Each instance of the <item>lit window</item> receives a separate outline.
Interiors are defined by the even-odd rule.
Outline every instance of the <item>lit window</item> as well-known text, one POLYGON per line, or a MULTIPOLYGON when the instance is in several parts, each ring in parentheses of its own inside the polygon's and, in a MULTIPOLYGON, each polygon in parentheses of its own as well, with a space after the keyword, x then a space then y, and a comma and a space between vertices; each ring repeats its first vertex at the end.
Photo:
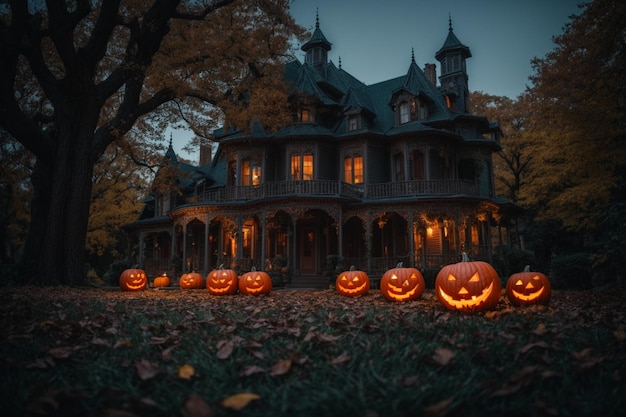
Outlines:
POLYGON ((313 122, 313 116, 310 110, 308 109, 302 109, 300 112, 300 122, 313 122))
POLYGON ((363 183, 364 179, 363 170, 363 156, 355 156, 353 157, 349 156, 344 159, 344 182, 356 184, 363 183))
POLYGON ((313 154, 295 154, 291 156, 290 173, 292 180, 312 180, 314 172, 313 169, 313 154))
POLYGON ((242 174, 242 185, 246 186, 253 185, 259 185, 261 181, 261 169, 256 161, 247 160, 243 161, 242 174))

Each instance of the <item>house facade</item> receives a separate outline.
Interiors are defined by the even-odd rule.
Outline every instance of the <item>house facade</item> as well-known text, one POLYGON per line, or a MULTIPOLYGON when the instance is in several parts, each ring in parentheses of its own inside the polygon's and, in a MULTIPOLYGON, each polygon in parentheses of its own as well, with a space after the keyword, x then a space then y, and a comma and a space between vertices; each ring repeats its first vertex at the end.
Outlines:
POLYGON ((245 272, 252 268, 283 271, 295 282, 304 279, 325 285, 336 270, 353 266, 376 277, 399 262, 421 269, 436 269, 460 259, 460 252, 467 252, 471 258, 492 261, 505 246, 516 246, 516 219, 520 208, 494 195, 492 154, 500 150, 498 125, 469 112, 469 93, 466 60, 471 57, 470 49, 458 40, 450 26, 442 48, 434 54, 441 70, 438 77, 436 64, 426 64, 422 70, 412 57, 405 75, 367 86, 327 58, 332 46, 320 29, 319 20, 311 37, 302 47, 306 60, 287 63, 284 76, 290 87, 294 122, 273 134, 255 128, 250 134, 224 129, 215 132, 216 152, 209 158, 202 154, 198 167, 179 162, 170 145, 165 161, 179 173, 180 193, 154 191, 138 220, 126 228, 136 242, 138 262, 150 276, 190 270, 206 273, 221 265, 245 272))

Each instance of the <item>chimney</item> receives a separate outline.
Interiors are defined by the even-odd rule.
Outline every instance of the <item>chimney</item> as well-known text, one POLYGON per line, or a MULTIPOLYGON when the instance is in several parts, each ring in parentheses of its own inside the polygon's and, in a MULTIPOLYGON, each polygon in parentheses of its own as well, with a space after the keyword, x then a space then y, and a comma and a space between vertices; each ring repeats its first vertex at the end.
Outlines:
POLYGON ((437 64, 431 63, 426 63, 424 69, 424 73, 427 79, 431 82, 433 86, 437 86, 436 65, 437 64))
POLYGON ((212 146, 211 144, 207 145, 201 144, 200 149, 199 166, 203 166, 208 164, 211 163, 212 157, 212 146))

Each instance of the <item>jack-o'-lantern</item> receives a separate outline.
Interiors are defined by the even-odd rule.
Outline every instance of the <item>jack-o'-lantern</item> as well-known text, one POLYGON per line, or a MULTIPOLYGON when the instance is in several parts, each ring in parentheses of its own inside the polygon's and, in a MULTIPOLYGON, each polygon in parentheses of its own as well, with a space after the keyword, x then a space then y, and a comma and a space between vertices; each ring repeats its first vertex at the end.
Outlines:
POLYGON ((272 291, 272 283, 270 275, 263 271, 257 271, 253 266, 251 271, 242 275, 239 281, 239 290, 241 294, 255 295, 266 294, 272 291))
POLYGON ((164 274, 155 278, 153 282, 153 287, 157 288, 162 287, 166 287, 170 286, 171 282, 169 277, 168 277, 166 273, 164 273, 164 274))
POLYGON ((130 268, 132 269, 127 269, 122 272, 119 278, 119 284, 122 290, 129 291, 139 291, 144 290, 147 286, 147 279, 145 271, 140 269, 130 268))
POLYGON ((380 282, 380 291, 384 298, 391 301, 407 301, 419 298, 425 292, 425 282, 423 276, 420 271, 414 268, 404 268, 401 261, 397 266, 386 271, 383 275, 380 282))
POLYGON ((196 289, 203 288, 204 284, 203 277, 199 273, 195 272, 190 272, 188 273, 182 274, 179 280, 179 284, 181 289, 196 289))
POLYGON ((465 252, 463 258, 461 262, 444 266, 437 275, 435 283, 435 288, 439 301, 450 310, 456 310, 464 312, 477 312, 491 309, 496 306, 500 299, 502 290, 499 276, 493 267, 485 261, 470 261, 465 252))
POLYGON ((207 277, 206 282, 206 287, 212 295, 226 295, 235 294, 238 288, 238 276, 235 270, 229 269, 223 269, 223 263, 217 269, 210 272, 207 277))
POLYGON ((531 272, 528 264, 524 270, 525 271, 512 274, 507 281, 505 290, 508 298, 513 304, 519 306, 537 304, 548 304, 551 297, 551 286, 550 282, 545 274, 538 272, 531 272))
POLYGON ((340 295, 352 297, 365 294, 370 290, 370 281, 366 272, 358 270, 357 271, 353 265, 350 269, 339 274, 336 279, 336 289, 340 295))

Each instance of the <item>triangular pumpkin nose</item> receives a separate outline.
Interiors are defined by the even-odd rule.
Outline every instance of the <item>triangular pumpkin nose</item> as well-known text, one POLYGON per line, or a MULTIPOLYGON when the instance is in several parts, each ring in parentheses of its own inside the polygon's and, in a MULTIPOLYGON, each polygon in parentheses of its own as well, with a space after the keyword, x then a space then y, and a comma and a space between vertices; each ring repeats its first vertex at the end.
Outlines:
POLYGON ((460 291, 459 289, 459 294, 463 295, 468 294, 468 291, 464 288, 466 287, 462 287, 460 291))
POLYGON ((532 282, 528 282, 528 283, 525 288, 526 289, 532 289, 535 287, 532 284, 532 282))

